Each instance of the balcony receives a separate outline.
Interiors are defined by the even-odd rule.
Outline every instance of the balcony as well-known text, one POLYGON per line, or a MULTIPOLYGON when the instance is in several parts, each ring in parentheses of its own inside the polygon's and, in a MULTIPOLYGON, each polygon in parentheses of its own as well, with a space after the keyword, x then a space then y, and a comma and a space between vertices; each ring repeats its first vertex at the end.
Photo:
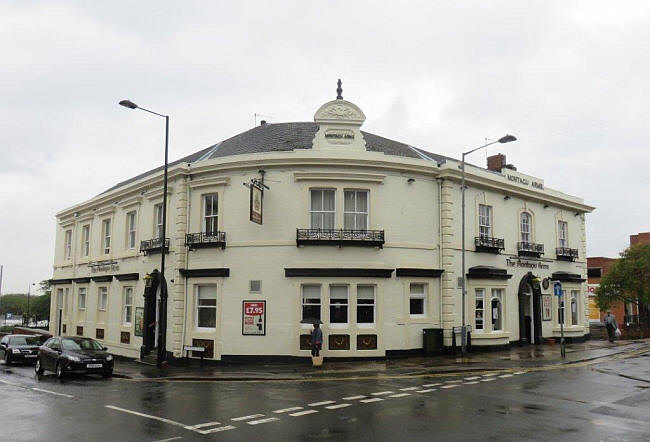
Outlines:
POLYGON ((477 252, 483 252, 499 254, 501 250, 505 250, 504 243, 504 239, 500 238, 496 238, 484 236, 475 237, 475 248, 477 252))
POLYGON ((556 254, 557 260, 571 261, 575 261, 579 256, 578 251, 578 249, 568 248, 563 247, 559 247, 557 248, 556 249, 556 254))
POLYGON ((535 243, 525 242, 518 242, 517 244, 518 256, 535 257, 539 257, 544 254, 544 245, 535 243))
MULTIPOLYGON (((161 252, 161 246, 163 242, 161 238, 153 238, 155 239, 145 240, 141 241, 140 252, 146 254, 144 255, 149 255, 161 252)), ((169 254, 169 238, 164 238, 164 252, 169 254)))
POLYGON ((187 247, 191 250, 203 248, 218 248, 225 249, 226 245, 226 232, 217 231, 215 232, 203 232, 186 234, 185 245, 187 247))
POLYGON ((385 242, 384 230, 347 230, 325 229, 297 229, 297 246, 306 245, 326 245, 342 247, 347 246, 375 247, 382 248, 385 242))

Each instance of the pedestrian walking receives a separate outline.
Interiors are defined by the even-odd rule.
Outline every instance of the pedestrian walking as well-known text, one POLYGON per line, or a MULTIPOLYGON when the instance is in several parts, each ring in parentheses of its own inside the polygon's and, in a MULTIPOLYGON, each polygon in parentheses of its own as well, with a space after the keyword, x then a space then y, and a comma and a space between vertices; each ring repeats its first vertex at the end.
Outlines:
POLYGON ((312 351, 311 353, 314 358, 320 356, 320 349, 322 348, 323 336, 322 331, 318 323, 314 323, 313 326, 314 327, 311 334, 312 351))
POLYGON ((606 315, 604 321, 608 335, 609 341, 614 342, 615 337, 621 333, 619 331, 617 334, 618 328, 615 316, 608 310, 606 315))

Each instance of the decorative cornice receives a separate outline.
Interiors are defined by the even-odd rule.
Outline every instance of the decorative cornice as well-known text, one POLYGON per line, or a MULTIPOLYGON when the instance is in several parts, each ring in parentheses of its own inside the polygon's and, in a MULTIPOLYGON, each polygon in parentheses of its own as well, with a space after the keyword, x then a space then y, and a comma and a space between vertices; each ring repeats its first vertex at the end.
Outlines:
MULTIPOLYGON (((163 189, 161 188, 157 188, 144 193, 144 197, 151 201, 158 199, 162 199, 163 193, 163 189)), ((167 196, 168 198, 172 196, 173 195, 172 188, 171 186, 168 186, 167 192, 167 196)))
POLYGON ((142 200, 142 196, 134 196, 136 197, 129 198, 118 202, 118 206, 122 208, 125 208, 141 204, 142 200))
POLYGON ((362 268, 285 268, 285 277, 366 277, 387 278, 391 278, 394 269, 362 268))
POLYGON ((382 174, 362 173, 358 173, 338 171, 332 171, 330 172, 294 172, 294 181, 307 181, 309 180, 314 181, 316 180, 321 181, 351 181, 358 182, 383 183, 386 175, 382 174))
POLYGON ((226 185, 230 185, 230 177, 211 177, 213 178, 208 178, 189 181, 188 183, 189 187, 193 189, 197 188, 213 186, 226 185))

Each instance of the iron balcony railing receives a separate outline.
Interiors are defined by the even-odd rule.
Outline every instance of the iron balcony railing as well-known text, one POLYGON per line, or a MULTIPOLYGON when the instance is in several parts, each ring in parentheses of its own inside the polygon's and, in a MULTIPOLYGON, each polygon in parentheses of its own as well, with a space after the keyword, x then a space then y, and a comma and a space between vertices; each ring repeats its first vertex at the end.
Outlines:
POLYGON ((517 247, 519 256, 526 256, 539 257, 544 254, 544 245, 530 242, 518 242, 517 247))
MULTIPOLYGON (((161 249, 161 245, 163 245, 163 240, 160 238, 152 238, 154 239, 145 240, 141 241, 140 248, 140 252, 144 253, 147 255, 156 253, 160 253, 161 249)), ((164 252, 167 253, 169 252, 169 238, 164 238, 164 252)))
POLYGON ((556 255, 558 260, 576 261, 575 260, 579 257, 578 249, 562 247, 558 247, 557 249, 556 247, 556 255))
POLYGON ((484 236, 475 237, 475 248, 477 252, 501 253, 499 252, 505 249, 504 244, 504 239, 500 238, 496 238, 484 236))
POLYGON ((355 230, 333 229, 297 229, 297 246, 306 245, 336 245, 340 247, 347 246, 358 246, 377 247, 382 248, 385 242, 385 237, 384 230, 355 230))
POLYGON ((216 231, 214 232, 203 232, 186 234, 185 244, 190 250, 199 248, 218 247, 225 249, 226 245, 226 232, 216 231))
POLYGON ((627 326, 632 325, 639 324, 639 316, 637 315, 624 315, 624 324, 627 326))

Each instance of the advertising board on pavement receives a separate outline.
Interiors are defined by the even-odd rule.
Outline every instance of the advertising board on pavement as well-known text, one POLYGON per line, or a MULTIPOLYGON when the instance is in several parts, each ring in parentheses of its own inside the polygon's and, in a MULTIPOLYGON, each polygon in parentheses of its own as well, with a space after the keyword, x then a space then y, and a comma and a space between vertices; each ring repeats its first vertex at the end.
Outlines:
POLYGON ((247 301, 243 301, 242 314, 242 335, 265 335, 266 301, 247 301))

